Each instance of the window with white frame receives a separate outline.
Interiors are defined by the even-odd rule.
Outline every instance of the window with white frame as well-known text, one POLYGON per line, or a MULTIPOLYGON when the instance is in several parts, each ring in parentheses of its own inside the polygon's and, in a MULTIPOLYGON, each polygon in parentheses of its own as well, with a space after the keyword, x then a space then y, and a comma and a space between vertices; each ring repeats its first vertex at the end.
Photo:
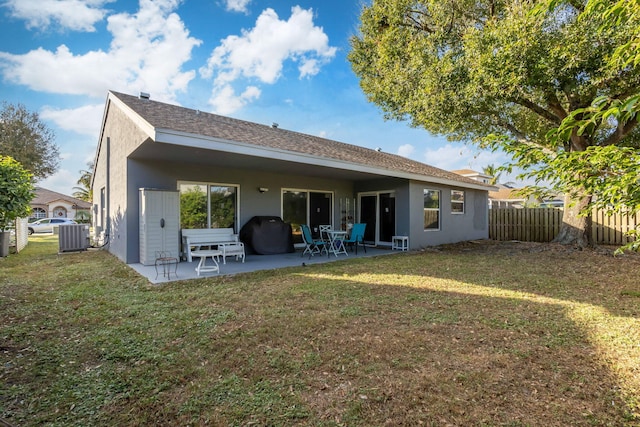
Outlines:
POLYGON ((451 190, 451 210, 452 214, 464 214, 464 204, 465 195, 464 191, 456 190, 451 190))
POLYGON ((440 191, 438 190, 424 189, 424 230, 440 230, 440 191))
POLYGON ((42 218, 46 218, 47 216, 45 209, 37 207, 35 208, 33 208, 31 217, 34 218, 40 219, 42 218))

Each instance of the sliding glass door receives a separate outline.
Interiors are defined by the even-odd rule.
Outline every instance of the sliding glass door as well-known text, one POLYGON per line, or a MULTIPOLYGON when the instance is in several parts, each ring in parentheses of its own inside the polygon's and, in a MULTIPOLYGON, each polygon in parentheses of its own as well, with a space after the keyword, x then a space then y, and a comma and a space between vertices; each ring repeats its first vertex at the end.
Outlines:
POLYGON ((390 244, 393 236, 395 233, 396 221, 395 192, 377 192, 375 193, 364 193, 359 195, 360 213, 359 222, 366 223, 364 241, 368 244, 390 244))
POLYGON ((333 197, 332 192, 323 192, 306 190, 284 189, 282 193, 282 219, 291 225, 293 231, 294 243, 303 243, 300 230, 300 225, 304 224, 308 224, 315 237, 319 237, 318 230, 318 226, 326 224, 333 225, 331 212, 333 197))

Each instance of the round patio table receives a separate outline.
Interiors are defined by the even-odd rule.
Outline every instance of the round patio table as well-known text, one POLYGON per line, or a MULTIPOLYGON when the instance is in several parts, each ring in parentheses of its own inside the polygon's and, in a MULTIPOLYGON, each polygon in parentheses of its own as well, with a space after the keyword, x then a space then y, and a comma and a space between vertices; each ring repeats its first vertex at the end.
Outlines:
POLYGON ((218 250, 196 250, 191 253, 192 257, 199 257, 200 259, 198 264, 195 269, 198 277, 201 273, 208 272, 214 272, 219 273, 220 271, 218 261, 217 262, 218 257, 222 255, 222 251, 218 250), (214 265, 207 265, 206 262, 207 257, 210 257, 214 265))

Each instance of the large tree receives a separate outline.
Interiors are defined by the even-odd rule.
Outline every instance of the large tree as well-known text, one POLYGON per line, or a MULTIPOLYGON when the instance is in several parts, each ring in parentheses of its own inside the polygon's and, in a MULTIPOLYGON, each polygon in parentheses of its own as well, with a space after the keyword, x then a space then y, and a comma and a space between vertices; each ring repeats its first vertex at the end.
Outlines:
POLYGON ((51 175, 57 171, 60 159, 58 147, 55 143, 54 133, 41 121, 37 113, 28 111, 24 105, 14 105, 3 101, 0 113, 0 155, 11 156, 33 175, 33 179, 37 181, 51 175))
MULTIPOLYGON (((584 111, 599 101, 609 105, 639 92, 640 70, 636 64, 616 65, 610 60, 621 46, 632 42, 637 34, 637 22, 622 19, 612 20, 610 15, 585 10, 588 2, 583 0, 524 1, 520 0, 374 0, 362 11, 360 34, 353 37, 349 58, 368 98, 384 110, 387 118, 410 121, 412 125, 460 141, 475 143, 483 147, 503 150, 513 156, 515 165, 526 168, 533 177, 550 179, 556 187, 567 194, 563 226, 557 241, 585 246, 591 244, 591 216, 581 215, 593 201, 593 192, 581 184, 598 168, 576 168, 575 158, 588 162, 592 157, 602 167, 608 155, 619 158, 621 153, 636 155, 640 146, 640 134, 635 113, 622 119, 614 115, 602 116, 590 126, 572 127, 560 137, 551 137, 566 118, 581 119, 584 111)), ((607 179, 598 169, 599 180, 607 179)))

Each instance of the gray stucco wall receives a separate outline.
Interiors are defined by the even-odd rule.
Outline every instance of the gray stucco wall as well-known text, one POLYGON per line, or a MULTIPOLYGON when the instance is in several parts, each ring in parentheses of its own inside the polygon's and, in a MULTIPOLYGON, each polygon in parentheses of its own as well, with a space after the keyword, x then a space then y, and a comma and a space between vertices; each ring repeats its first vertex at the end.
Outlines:
POLYGON ((349 181, 338 180, 286 174, 286 172, 279 174, 215 167, 198 164, 178 164, 171 162, 157 162, 128 159, 127 166, 129 176, 128 191, 130 196, 127 202, 129 208, 128 223, 128 263, 138 262, 137 250, 139 243, 137 229, 139 202, 137 198, 139 188, 150 188, 176 190, 179 182, 201 182, 239 186, 239 227, 243 226, 248 220, 257 215, 282 216, 281 189, 294 189, 334 192, 333 220, 338 225, 339 215, 338 199, 346 197, 353 198, 353 184, 349 181), (269 188, 268 192, 262 193, 258 191, 259 186, 269 188))
POLYGON ((488 238, 488 193, 484 191, 444 186, 425 182, 412 182, 410 186, 410 208, 412 213, 410 223, 410 249, 415 249, 442 244, 453 243, 462 241, 488 238), (424 206, 424 189, 440 190, 441 194, 440 230, 424 230, 423 210, 424 206), (451 209, 451 190, 461 190, 465 192, 465 214, 452 214, 451 209))
MULTIPOLYGON (((109 238, 109 251, 123 261, 127 262, 138 257, 137 234, 138 219, 137 214, 137 191, 132 196, 130 190, 131 186, 127 185, 128 165, 127 156, 147 138, 145 134, 118 109, 111 107, 108 112, 99 147, 99 152, 95 166, 93 190, 93 204, 100 207, 101 187, 106 189, 108 201, 107 223, 110 223, 109 238), (135 242, 130 242, 129 235, 135 236, 135 242), (136 198, 135 206, 131 206, 132 197, 136 198), (131 215, 134 208, 135 216, 131 215)), ((108 224, 96 224, 106 231, 108 224)), ((100 213, 98 211, 96 221, 99 221, 100 213)))

